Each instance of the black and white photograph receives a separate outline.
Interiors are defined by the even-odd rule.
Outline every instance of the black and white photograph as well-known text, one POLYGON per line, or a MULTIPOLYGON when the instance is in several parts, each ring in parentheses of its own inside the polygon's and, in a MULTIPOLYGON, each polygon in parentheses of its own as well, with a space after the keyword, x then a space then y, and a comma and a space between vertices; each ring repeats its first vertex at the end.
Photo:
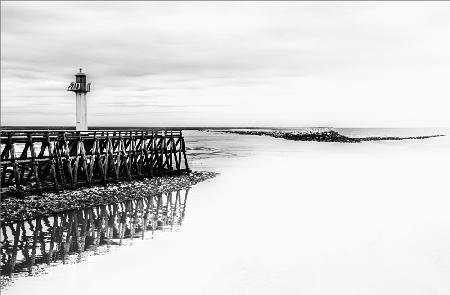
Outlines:
POLYGON ((450 2, 438 1, 1 1, 1 94, 0 179, 1 183, 0 286, 1 295, 97 295, 101 294, 220 295, 340 295, 449 295, 450 287, 450 2))

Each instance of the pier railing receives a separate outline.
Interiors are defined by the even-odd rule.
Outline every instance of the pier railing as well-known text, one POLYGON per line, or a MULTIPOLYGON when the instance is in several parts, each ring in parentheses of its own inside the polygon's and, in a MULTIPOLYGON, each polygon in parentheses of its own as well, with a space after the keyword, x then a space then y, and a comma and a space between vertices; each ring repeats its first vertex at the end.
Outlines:
POLYGON ((27 191, 57 190, 82 186, 89 186, 96 183, 106 183, 112 181, 139 179, 156 176, 173 175, 189 172, 184 139, 181 131, 123 130, 92 130, 84 132, 61 130, 6 130, 1 132, 1 184, 2 192, 11 192, 20 193, 27 191))

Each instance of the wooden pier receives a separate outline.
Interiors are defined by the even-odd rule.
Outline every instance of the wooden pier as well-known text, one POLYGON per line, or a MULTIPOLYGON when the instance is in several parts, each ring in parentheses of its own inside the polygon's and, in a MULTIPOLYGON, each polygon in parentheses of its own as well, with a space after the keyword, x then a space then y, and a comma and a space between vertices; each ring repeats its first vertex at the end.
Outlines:
POLYGON ((57 130, 3 130, 1 134, 1 188, 3 193, 13 193, 21 196, 25 192, 40 192, 48 190, 72 189, 99 183, 104 184, 108 182, 137 179, 157 176, 176 175, 189 172, 184 139, 181 131, 127 130, 99 130, 79 131, 57 130))

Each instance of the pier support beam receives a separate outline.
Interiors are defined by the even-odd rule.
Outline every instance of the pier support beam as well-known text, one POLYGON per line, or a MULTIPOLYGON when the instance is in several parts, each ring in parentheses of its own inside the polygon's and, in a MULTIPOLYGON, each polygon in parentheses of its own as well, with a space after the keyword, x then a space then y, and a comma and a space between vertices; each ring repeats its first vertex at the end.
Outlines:
POLYGON ((1 131, 0 141, 5 144, 1 145, 0 169, 1 191, 19 194, 23 192, 66 189, 114 181, 140 179, 148 177, 168 175, 176 175, 190 172, 186 156, 186 150, 183 136, 181 131, 157 131, 143 130, 126 130, 116 131, 112 130, 70 131, 29 130, 1 131), (37 154, 36 148, 41 149, 37 154))

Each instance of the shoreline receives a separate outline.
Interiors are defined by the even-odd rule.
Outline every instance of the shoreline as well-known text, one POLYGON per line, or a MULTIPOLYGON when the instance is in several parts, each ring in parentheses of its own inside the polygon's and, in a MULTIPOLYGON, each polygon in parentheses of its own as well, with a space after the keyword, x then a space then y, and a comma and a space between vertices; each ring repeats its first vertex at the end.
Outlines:
POLYGON ((145 196, 154 195, 189 188, 198 183, 214 178, 219 173, 203 171, 194 171, 189 174, 167 177, 158 177, 128 182, 110 183, 105 186, 100 185, 76 190, 66 190, 58 193, 54 192, 43 193, 42 195, 29 195, 25 198, 18 198, 10 197, 2 200, 1 205, 1 215, 2 225, 8 225, 20 221, 28 220, 43 216, 50 216, 56 213, 89 207, 110 204, 134 199, 138 199, 145 196))
POLYGON ((289 140, 300 141, 332 142, 349 143, 358 143, 368 141, 402 140, 419 139, 423 139, 446 136, 442 134, 421 136, 405 137, 397 137, 393 136, 385 137, 348 137, 328 128, 324 128, 324 130, 299 131, 286 131, 276 130, 266 131, 244 130, 211 130, 211 131, 224 133, 244 135, 249 135, 268 136, 276 138, 281 138, 289 140))

